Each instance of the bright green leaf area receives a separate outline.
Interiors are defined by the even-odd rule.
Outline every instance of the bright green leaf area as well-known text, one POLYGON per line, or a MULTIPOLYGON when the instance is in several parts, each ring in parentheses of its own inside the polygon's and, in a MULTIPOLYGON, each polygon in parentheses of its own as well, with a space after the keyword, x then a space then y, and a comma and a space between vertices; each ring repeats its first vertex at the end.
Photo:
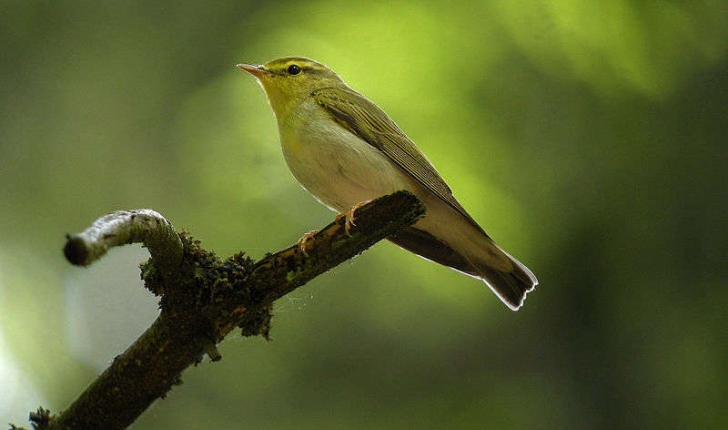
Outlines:
POLYGON ((0 388, 0 421, 26 425, 27 413, 40 405, 61 411, 153 319, 157 300, 142 293, 138 273, 139 253, 111 252, 105 265, 85 270, 70 267, 61 256, 64 235, 82 230, 97 217, 117 209, 153 208, 224 257, 243 250, 256 259, 294 243, 305 231, 322 227, 335 216, 298 186, 283 161, 274 116, 256 80, 233 66, 291 55, 309 56, 330 66, 352 86, 385 109, 437 167, 463 205, 499 244, 534 270, 541 284, 518 313, 509 312, 481 283, 383 243, 277 302, 271 342, 234 336, 221 344, 222 362, 205 363, 182 374, 185 383, 145 413, 133 428, 369 429, 470 428, 726 428, 728 292, 727 164, 728 158, 728 9, 724 1, 506 1, 470 2, 102 2, 5 2, 0 8, 0 72, 0 388))

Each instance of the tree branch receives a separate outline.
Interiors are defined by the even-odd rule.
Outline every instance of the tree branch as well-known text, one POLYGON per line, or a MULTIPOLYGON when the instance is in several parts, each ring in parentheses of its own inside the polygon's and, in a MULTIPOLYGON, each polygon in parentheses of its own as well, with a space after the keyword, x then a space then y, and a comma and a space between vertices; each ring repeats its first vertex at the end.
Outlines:
POLYGON ((214 361, 222 359, 215 346, 233 329, 240 327, 244 336, 261 335, 267 338, 270 327, 272 303, 320 274, 357 255, 384 238, 412 224, 424 215, 424 206, 414 195, 403 191, 371 201, 356 211, 356 224, 346 231, 344 217, 338 218, 307 241, 305 253, 297 244, 255 262, 240 253, 222 261, 211 252, 203 250, 198 242, 183 234, 177 235, 170 223, 152 210, 122 211, 102 217, 82 233, 68 237, 64 252, 71 263, 85 266, 100 258, 112 246, 141 242, 150 249, 151 259, 141 267, 147 289, 161 296, 161 313, 151 327, 104 371, 65 411, 48 419, 47 411, 39 409, 45 419, 34 423, 37 429, 125 429, 156 399, 164 396, 174 385, 179 384, 182 370, 200 361, 205 353, 214 361))

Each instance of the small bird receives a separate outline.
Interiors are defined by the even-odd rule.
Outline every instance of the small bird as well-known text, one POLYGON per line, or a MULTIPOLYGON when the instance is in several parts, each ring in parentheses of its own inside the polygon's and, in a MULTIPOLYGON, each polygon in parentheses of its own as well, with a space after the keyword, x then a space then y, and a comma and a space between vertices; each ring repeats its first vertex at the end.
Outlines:
POLYGON ((485 282, 508 307, 516 311, 523 303, 527 293, 534 289, 538 281, 529 269, 496 245, 493 241, 453 196, 451 190, 427 158, 383 110, 359 93, 350 88, 333 70, 318 62, 304 57, 285 57, 260 65, 239 64, 237 67, 255 76, 265 92, 277 120, 283 153, 289 169, 300 184, 319 201, 334 210, 353 218, 353 209, 364 202, 401 190, 411 191, 424 203, 427 211, 424 218, 387 239, 401 247, 423 257, 485 282))

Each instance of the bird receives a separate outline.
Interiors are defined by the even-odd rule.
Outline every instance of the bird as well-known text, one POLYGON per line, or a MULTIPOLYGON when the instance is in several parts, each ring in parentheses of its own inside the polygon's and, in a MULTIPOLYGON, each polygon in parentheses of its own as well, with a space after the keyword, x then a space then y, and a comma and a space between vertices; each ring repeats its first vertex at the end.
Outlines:
POLYGON ((497 245, 454 197, 452 191, 429 160, 386 113, 366 97, 349 87, 339 75, 323 64, 305 57, 283 57, 260 65, 238 64, 237 67, 253 75, 262 87, 276 118, 284 158, 295 179, 320 202, 331 209, 347 215, 347 222, 354 220, 354 210, 363 203, 400 190, 406 190, 417 196, 425 205, 426 215, 413 225, 387 237, 389 241, 428 260, 435 262, 482 281, 512 310, 518 310, 523 304, 527 294, 537 286, 538 280, 528 268, 497 245))

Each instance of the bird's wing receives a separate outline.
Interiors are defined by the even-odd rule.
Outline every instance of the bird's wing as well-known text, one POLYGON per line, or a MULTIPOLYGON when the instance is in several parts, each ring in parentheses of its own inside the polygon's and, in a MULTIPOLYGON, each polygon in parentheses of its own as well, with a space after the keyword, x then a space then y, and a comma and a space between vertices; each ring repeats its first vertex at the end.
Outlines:
POLYGON ((316 102, 330 113, 334 120, 348 130, 380 151, 392 160, 395 164, 443 201, 460 213, 480 229, 478 225, 453 196, 451 190, 437 172, 433 165, 386 113, 373 103, 357 92, 347 87, 329 87, 316 90, 311 94, 316 102))

